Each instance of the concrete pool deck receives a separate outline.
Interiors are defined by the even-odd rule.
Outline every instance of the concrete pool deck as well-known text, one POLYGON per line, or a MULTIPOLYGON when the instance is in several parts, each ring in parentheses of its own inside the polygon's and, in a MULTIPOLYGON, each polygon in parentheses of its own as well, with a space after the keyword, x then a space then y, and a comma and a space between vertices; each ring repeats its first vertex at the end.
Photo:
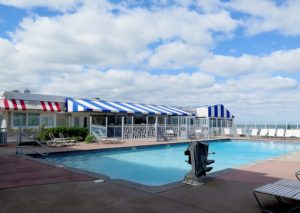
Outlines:
MULTIPOLYGON (((50 165, 22 156, 15 156, 15 147, 11 144, 7 147, 0 147, 0 161, 1 165, 0 178, 0 200, 1 212, 124 212, 223 212, 261 212, 252 194, 253 190, 260 185, 274 181, 281 178, 288 178, 295 179, 294 173, 300 169, 300 152, 295 152, 235 169, 228 169, 208 176, 205 185, 194 187, 182 184, 178 182, 159 190, 148 190, 155 187, 139 187, 116 180, 95 181, 96 177, 86 174, 79 173, 73 170, 50 165)), ((82 144, 78 146, 63 148, 52 148, 51 151, 66 151, 83 150, 116 147, 120 145, 113 144, 82 144)), ((285 206, 276 206, 276 200, 270 197, 263 197, 264 204, 277 212, 285 212, 285 206)), ((153 144, 153 142, 129 142, 120 146, 143 145, 153 144)))

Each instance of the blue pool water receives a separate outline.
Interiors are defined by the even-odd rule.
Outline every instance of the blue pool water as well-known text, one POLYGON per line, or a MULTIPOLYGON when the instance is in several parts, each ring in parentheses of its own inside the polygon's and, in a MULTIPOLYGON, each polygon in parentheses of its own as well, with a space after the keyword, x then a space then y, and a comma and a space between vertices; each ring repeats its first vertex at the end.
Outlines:
MULTIPOLYGON (((182 180, 185 174, 190 170, 191 166, 184 161, 188 158, 183 154, 189 144, 183 143, 181 144, 156 146, 122 150, 89 152, 84 152, 73 154, 59 154, 50 156, 44 159, 51 162, 94 172, 106 175, 113 179, 123 179, 139 183, 145 185, 158 186, 182 180)), ((284 142, 285 143, 276 142, 246 141, 232 140, 234 141, 216 142, 209 142, 209 151, 217 154, 209 156, 209 159, 213 159, 216 161, 213 165, 213 171, 218 171, 223 169, 232 168, 285 154, 289 152, 299 150, 300 144, 284 142)))

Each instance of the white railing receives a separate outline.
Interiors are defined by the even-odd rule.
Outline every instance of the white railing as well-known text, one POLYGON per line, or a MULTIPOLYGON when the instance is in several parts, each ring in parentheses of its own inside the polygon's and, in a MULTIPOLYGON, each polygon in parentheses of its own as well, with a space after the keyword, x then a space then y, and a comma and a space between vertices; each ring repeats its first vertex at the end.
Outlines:
POLYGON ((160 140, 183 139, 191 139, 206 138, 218 136, 223 136, 228 132, 223 129, 230 129, 230 135, 235 135, 236 129, 235 127, 231 128, 225 127, 226 128, 216 127, 208 127, 205 125, 188 125, 184 124, 180 125, 159 125, 157 126, 153 124, 149 125, 141 124, 139 125, 126 124, 122 125, 108 126, 107 128, 104 126, 92 125, 91 133, 97 137, 113 137, 125 139, 135 140, 160 140))

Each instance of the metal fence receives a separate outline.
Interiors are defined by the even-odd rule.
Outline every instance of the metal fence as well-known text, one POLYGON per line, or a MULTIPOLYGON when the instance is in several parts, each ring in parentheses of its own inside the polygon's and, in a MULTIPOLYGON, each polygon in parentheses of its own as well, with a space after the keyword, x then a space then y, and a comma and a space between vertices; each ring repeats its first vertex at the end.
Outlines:
POLYGON ((118 126, 107 126, 107 137, 116 137, 124 139, 129 139, 136 140, 134 139, 143 140, 162 140, 179 139, 198 138, 209 137, 208 131, 207 127, 203 128, 198 126, 192 125, 157 125, 159 126, 153 125, 136 125, 128 124, 130 125, 118 126))

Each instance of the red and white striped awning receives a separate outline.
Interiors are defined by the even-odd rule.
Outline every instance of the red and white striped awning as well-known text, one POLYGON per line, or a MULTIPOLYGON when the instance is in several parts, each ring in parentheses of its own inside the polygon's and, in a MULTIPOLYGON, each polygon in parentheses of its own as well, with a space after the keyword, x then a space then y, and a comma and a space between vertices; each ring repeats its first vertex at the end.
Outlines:
POLYGON ((60 112, 62 111, 61 107, 58 102, 42 101, 32 101, 12 99, 0 99, 0 109, 11 110, 24 110, 22 111, 29 110, 40 110, 45 111, 60 112))

